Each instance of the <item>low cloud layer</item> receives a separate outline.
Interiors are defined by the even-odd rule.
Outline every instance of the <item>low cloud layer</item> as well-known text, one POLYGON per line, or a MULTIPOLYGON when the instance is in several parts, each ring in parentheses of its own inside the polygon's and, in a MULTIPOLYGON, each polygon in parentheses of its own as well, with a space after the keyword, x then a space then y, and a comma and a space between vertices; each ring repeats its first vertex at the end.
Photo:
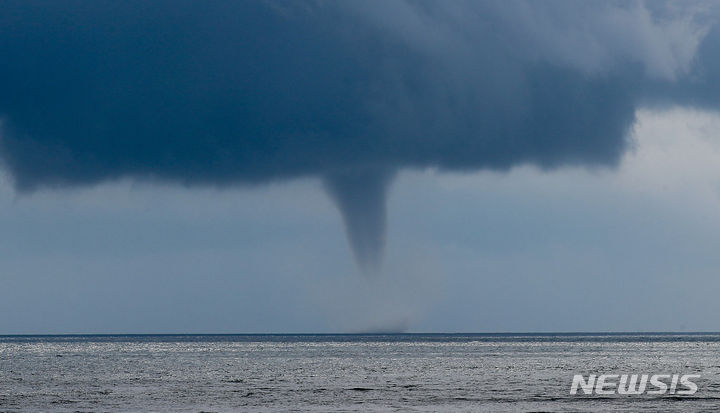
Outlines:
POLYGON ((369 271, 379 266, 384 236, 386 190, 398 169, 436 167, 449 170, 506 169, 523 163, 549 168, 565 165, 614 166, 628 146, 627 135, 639 106, 677 104, 717 108, 719 97, 720 31, 714 25, 715 11, 707 3, 513 2, 198 2, 73 2, 9 1, 0 12, 0 116, 2 120, 0 156, 18 191, 92 184, 123 177, 169 181, 187 185, 229 186, 308 176, 319 176, 341 211, 352 247, 361 266, 369 271))

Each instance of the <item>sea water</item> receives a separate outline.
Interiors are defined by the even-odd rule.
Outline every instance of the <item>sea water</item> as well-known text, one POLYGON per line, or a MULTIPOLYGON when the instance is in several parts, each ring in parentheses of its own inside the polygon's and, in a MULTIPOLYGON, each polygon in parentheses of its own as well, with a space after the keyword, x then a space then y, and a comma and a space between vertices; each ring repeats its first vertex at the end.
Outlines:
POLYGON ((720 334, 637 334, 431 334, 367 335, 122 335, 100 336, 0 336, 0 412, 218 412, 251 411, 633 411, 720 411, 720 334), (602 395, 569 394, 574 374, 696 374, 697 393, 690 395, 602 395))

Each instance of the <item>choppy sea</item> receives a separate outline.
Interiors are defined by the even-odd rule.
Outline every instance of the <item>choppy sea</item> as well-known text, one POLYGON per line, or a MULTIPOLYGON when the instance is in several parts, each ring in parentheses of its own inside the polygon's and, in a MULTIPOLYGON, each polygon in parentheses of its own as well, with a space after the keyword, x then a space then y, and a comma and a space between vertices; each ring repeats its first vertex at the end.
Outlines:
POLYGON ((379 335, 176 335, 0 336, 0 412, 223 412, 246 411, 674 411, 720 411, 720 334, 636 334, 401 334, 379 335), (694 395, 570 395, 570 387, 574 374, 700 374, 694 395))

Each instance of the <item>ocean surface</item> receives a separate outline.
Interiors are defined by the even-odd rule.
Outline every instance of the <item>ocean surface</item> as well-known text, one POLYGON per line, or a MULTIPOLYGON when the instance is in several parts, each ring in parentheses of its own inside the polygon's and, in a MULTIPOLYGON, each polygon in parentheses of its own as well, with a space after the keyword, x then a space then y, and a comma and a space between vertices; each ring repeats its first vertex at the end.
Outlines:
POLYGON ((694 334, 449 334, 349 335, 123 335, 101 336, 0 336, 0 412, 203 412, 270 411, 640 411, 720 411, 720 334, 694 334), (626 374, 700 374, 702 378, 693 380, 700 388, 694 395, 570 395, 573 374, 626 374))

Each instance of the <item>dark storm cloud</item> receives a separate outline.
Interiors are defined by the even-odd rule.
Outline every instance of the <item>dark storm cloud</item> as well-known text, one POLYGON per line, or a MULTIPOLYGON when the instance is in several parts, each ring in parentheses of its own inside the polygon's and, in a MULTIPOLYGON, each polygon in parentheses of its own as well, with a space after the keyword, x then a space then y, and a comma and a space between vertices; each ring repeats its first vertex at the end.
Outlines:
POLYGON ((0 154, 19 191, 93 183, 125 176, 219 186, 318 175, 341 210, 358 260, 366 267, 377 266, 384 236, 384 197, 389 180, 398 168, 433 166, 451 170, 504 169, 526 162, 548 168, 563 165, 614 165, 627 146, 626 132, 633 122, 635 107, 643 101, 666 102, 670 98, 706 105, 716 101, 716 83, 709 89, 707 77, 716 76, 710 66, 717 61, 717 35, 711 30, 712 45, 700 45, 699 65, 692 63, 708 23, 696 17, 705 13, 699 5, 679 11, 657 5, 651 11, 640 3, 540 2, 216 2, 70 2, 6 1, 0 9, 0 114, 3 126, 0 154))

